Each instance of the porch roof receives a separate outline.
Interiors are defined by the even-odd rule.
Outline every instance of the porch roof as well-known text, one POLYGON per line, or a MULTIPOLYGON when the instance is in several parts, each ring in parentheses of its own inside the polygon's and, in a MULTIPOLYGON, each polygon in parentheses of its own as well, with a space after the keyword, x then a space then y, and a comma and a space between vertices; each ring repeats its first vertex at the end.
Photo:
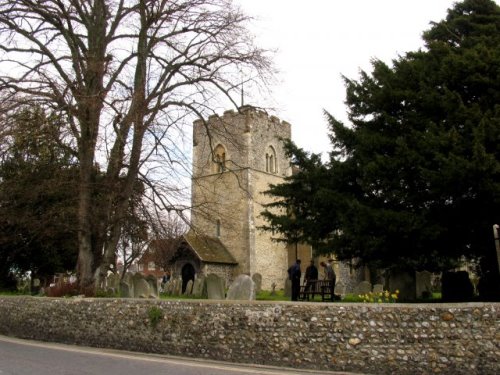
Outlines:
POLYGON ((183 236, 186 242, 189 246, 204 263, 217 263, 234 265, 238 263, 220 240, 219 238, 212 237, 192 232, 194 231, 190 231, 183 236))

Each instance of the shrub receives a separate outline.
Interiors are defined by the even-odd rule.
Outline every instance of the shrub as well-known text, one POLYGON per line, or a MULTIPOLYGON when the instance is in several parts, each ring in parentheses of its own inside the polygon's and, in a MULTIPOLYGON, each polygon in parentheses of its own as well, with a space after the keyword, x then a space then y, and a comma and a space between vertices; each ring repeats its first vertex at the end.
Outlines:
POLYGON ((148 311, 148 315, 150 323, 152 328, 156 328, 158 324, 163 318, 163 310, 160 308, 156 306, 152 306, 148 311))

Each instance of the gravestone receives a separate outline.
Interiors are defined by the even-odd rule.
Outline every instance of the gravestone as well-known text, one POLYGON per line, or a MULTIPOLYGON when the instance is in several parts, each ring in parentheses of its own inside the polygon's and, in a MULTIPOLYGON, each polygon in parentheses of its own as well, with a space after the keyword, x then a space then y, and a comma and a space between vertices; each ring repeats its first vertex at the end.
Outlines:
POLYGON ((215 274, 209 274, 205 279, 204 294, 206 291, 206 298, 211 299, 221 300, 225 299, 224 285, 223 281, 220 277, 215 274))
POLYGON ((149 284, 150 290, 150 296, 148 297, 157 298, 158 298, 158 281, 156 277, 152 275, 148 275, 145 279, 148 284, 149 284))
POLYGON ((259 273, 255 273, 252 275, 252 279, 255 284, 255 293, 257 294, 261 292, 262 280, 262 275, 259 273))
POLYGON ((136 279, 134 285, 134 298, 150 298, 152 294, 150 286, 148 282, 144 279, 136 279))
POLYGON ((174 278, 174 282, 172 294, 174 296, 180 296, 182 292, 182 280, 181 276, 180 276, 175 279, 174 278))
POLYGON ((338 282, 337 282, 334 288, 334 294, 338 296, 345 296, 346 292, 346 288, 344 283, 340 281, 338 282))
POLYGON ((416 292, 415 271, 407 271, 391 270, 388 280, 388 285, 386 289, 391 293, 393 293, 397 290, 399 290, 399 294, 398 301, 414 301, 416 298, 416 292))
POLYGON ((423 271, 421 272, 416 272, 416 297, 419 298, 430 298, 432 295, 432 273, 431 273, 427 271, 423 271))
POLYGON ((119 285, 120 297, 123 298, 132 298, 133 296, 131 293, 129 284, 125 282, 121 281, 119 285))
POLYGON ((373 292, 374 294, 383 293, 384 291, 383 284, 374 284, 373 287, 373 292))
POLYGON ((193 284, 192 293, 193 296, 199 298, 202 296, 203 291, 204 279, 206 279, 202 276, 196 278, 193 284))
POLYGON ((112 273, 106 277, 106 286, 107 288, 118 289, 120 282, 120 276, 121 275, 112 273))
POLYGON ((133 298, 134 294, 133 293, 133 274, 129 272, 127 272, 124 276, 122 280, 124 282, 128 285, 129 289, 129 297, 132 298, 133 298))
POLYGON ((192 295, 193 284, 193 280, 189 279, 186 285, 186 286, 185 290, 184 295, 188 296, 192 295))
POLYGON ((359 294, 363 295, 372 292, 372 286, 370 282, 366 281, 362 281, 356 286, 355 290, 355 294, 359 294))
POLYGON ((148 283, 145 279, 144 276, 140 273, 135 273, 132 277, 133 287, 134 291, 133 296, 135 298, 149 298, 151 291, 150 293, 150 288, 148 283))
POLYGON ((227 300, 255 300, 256 290, 255 283, 250 276, 246 275, 239 275, 233 282, 229 288, 227 295, 227 300))
POLYGON ((288 277, 285 279, 284 286, 284 296, 290 298, 291 296, 291 281, 288 277))

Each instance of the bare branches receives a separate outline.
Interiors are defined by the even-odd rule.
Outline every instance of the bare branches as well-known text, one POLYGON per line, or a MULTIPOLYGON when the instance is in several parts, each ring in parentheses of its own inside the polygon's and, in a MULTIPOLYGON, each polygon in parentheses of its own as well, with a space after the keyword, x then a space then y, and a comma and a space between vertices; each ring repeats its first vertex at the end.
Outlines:
MULTIPOLYGON (((230 103, 236 106, 239 93, 236 89, 242 78, 265 81, 270 73, 270 62, 264 51, 254 46, 245 26, 249 18, 233 7, 230 0, 97 0, 92 2, 73 0, 0 0, 0 91, 21 101, 41 104, 59 112, 67 121, 67 133, 72 135, 80 163, 80 232, 81 261, 93 263, 91 258, 82 256, 85 246, 88 255, 103 252, 102 260, 109 260, 117 245, 116 226, 122 223, 125 216, 127 200, 131 197, 137 176, 148 174, 151 180, 150 191, 158 195, 158 177, 150 173, 163 164, 161 170, 174 169, 189 170, 189 158, 178 158, 179 150, 172 148, 181 133, 190 133, 193 118, 207 117, 213 107, 230 103), (97 162, 106 169, 103 207, 105 222, 96 242, 90 241, 90 202, 92 195, 91 172, 97 162), (98 249, 90 250, 91 244, 98 249)), ((162 189, 160 202, 169 195, 162 189)), ((86 267, 87 276, 94 271, 86 267)))

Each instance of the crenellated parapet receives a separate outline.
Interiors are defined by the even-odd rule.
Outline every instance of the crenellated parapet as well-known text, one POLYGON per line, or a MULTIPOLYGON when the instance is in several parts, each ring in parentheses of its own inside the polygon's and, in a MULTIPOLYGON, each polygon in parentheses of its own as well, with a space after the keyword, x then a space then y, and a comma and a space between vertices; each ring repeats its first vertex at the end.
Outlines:
POLYGON ((284 138, 290 138, 291 134, 291 125, 287 121, 283 121, 261 109, 250 106, 244 106, 236 110, 226 110, 222 115, 214 114, 209 116, 208 119, 198 119, 193 122, 194 128, 193 144, 196 146, 200 135, 206 136, 207 131, 211 130, 215 132, 222 130, 227 130, 227 126, 231 125, 234 132, 234 125, 241 125, 237 127, 239 132, 248 133, 252 131, 257 127, 265 125, 279 131, 284 138))

